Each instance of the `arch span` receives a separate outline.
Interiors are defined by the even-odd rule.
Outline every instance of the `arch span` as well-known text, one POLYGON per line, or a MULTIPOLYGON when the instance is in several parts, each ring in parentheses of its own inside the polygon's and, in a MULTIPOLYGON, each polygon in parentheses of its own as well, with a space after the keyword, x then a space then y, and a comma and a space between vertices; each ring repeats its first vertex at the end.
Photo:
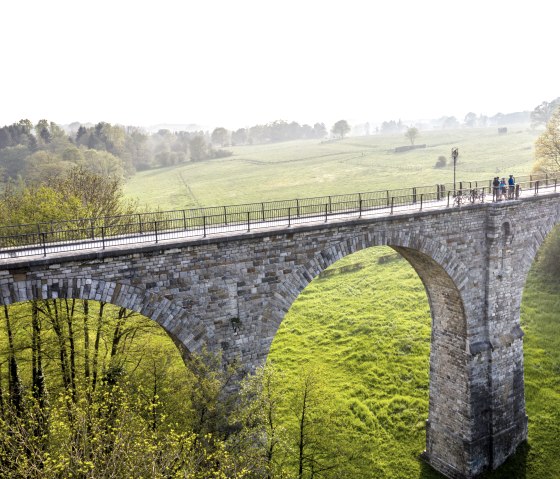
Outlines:
POLYGON ((41 300, 65 298, 70 299, 98 301, 108 303, 134 311, 158 323, 166 332, 177 346, 184 357, 191 353, 199 351, 205 342, 205 331, 200 328, 193 327, 188 320, 185 310, 180 303, 140 287, 120 282, 97 280, 89 278, 62 278, 51 278, 47 281, 39 280, 17 280, 8 285, 2 285, 2 304, 7 306, 12 304, 34 300, 41 300))
MULTIPOLYGON (((430 239, 399 234, 393 237, 381 235, 355 237, 333 244, 318 253, 309 261, 304 264, 282 283, 281 294, 277 294, 269 306, 269 314, 275 315, 276 332, 288 310, 299 295, 315 277, 338 260, 363 249, 378 246, 390 246, 410 263, 422 281, 428 298, 432 320, 430 363, 429 408, 426 448, 426 455, 432 460, 436 459, 441 464, 454 464, 457 460, 456 454, 471 437, 455 435, 450 432, 465 430, 463 422, 471 416, 469 378, 464 366, 468 360, 467 335, 467 319, 460 284, 464 285, 469 280, 466 268, 459 262, 440 244, 430 239), (441 426, 441 417, 446 417, 445 426, 441 426)), ((274 337, 270 337, 266 353, 274 337)))

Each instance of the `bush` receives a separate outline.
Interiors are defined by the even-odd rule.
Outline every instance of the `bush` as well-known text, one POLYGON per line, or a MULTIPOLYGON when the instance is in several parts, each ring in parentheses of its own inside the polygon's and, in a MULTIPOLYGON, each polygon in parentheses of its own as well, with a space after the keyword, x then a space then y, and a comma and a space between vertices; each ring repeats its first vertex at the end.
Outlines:
POLYGON ((437 160, 436 164, 435 164, 434 168, 442 168, 446 166, 447 164, 447 160, 445 156, 441 155, 440 155, 437 160))

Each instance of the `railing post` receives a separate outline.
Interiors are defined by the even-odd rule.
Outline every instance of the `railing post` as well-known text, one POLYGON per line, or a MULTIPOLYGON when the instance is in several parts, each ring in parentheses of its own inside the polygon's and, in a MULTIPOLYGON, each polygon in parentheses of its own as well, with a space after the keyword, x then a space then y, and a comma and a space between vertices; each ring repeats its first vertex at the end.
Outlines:
POLYGON ((154 224, 155 240, 156 245, 158 242, 158 235, 157 220, 154 220, 154 224))
POLYGON ((417 201, 417 191, 416 187, 413 187, 413 201, 412 201, 414 205, 417 201))
POLYGON ((207 234, 206 229, 206 217, 205 215, 201 218, 203 218, 203 237, 206 237, 207 234))
POLYGON ((94 219, 92 217, 90 220, 91 238, 93 241, 95 238, 94 220, 94 219))
POLYGON ((332 200, 331 196, 328 197, 329 201, 329 212, 332 213, 332 200))
POLYGON ((391 205, 390 204, 390 193, 388 189, 386 193, 387 199, 387 206, 391 205))
POLYGON ((104 251, 105 247, 105 228, 106 228, 103 224, 101 227, 102 244, 102 248, 104 251))
POLYGON ((46 233, 41 233, 41 237, 43 248, 43 253, 45 257, 47 256, 46 243, 46 233))
POLYGON ((224 225, 226 225, 226 227, 228 223, 227 222, 227 207, 225 206, 223 207, 224 217, 224 225))
POLYGON ((423 194, 421 194, 420 197, 420 211, 422 211, 423 207, 423 194))
POLYGON ((247 231, 250 232, 250 211, 247 211, 247 231))
POLYGON ((438 183, 436 186, 436 196, 438 202, 440 199, 440 186, 438 183))
POLYGON ((394 206, 394 197, 391 197, 391 203, 390 201, 391 211, 391 215, 393 214, 394 206))
POLYGON ((362 199, 360 194, 359 199, 359 216, 361 219, 362 215, 362 199))
POLYGON ((545 173, 545 186, 548 187, 548 173, 545 173))
POLYGON ((328 213, 329 205, 327 202, 325 205, 325 222, 329 221, 328 220, 328 213))
POLYGON ((298 218, 300 217, 300 212, 299 199, 296 199, 296 205, 297 209, 296 213, 298 218))
POLYGON ((450 207, 450 195, 451 191, 448 191, 447 196, 447 207, 450 207))
POLYGON ((291 207, 288 207, 288 227, 291 227, 291 207))
POLYGON ((183 218, 183 228, 185 232, 187 230, 186 217, 186 211, 184 210, 182 210, 183 218))
POLYGON ((262 217, 262 221, 265 222, 265 210, 264 203, 261 203, 262 217))
POLYGON ((535 181, 534 190, 534 194, 537 195, 538 195, 539 187, 539 180, 537 180, 535 181))
POLYGON ((554 181, 554 192, 558 191, 557 190, 557 178, 555 178, 554 181))

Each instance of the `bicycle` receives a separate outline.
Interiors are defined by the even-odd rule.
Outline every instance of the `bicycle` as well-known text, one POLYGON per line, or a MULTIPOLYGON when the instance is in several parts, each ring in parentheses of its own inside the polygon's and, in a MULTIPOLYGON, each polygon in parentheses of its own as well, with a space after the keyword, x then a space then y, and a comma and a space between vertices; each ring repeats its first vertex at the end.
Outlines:
POLYGON ((479 189, 475 188, 471 190, 469 197, 469 199, 471 203, 476 203, 474 202, 478 201, 481 203, 483 203, 485 199, 485 194, 484 189, 479 189))

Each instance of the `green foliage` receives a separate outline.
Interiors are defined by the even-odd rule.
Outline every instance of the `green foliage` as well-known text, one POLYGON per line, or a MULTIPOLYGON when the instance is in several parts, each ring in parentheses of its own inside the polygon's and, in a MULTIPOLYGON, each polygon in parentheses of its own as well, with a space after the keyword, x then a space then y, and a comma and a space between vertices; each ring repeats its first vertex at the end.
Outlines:
POLYGON ((124 309, 101 303, 61 299, 19 304, 5 309, 5 327, 0 329, 0 348, 15 363, 8 371, 0 369, 0 385, 10 384, 8 390, 0 388, 0 477, 21 478, 116 477, 190 478, 194 479, 262 477, 253 473, 261 468, 259 461, 251 461, 245 453, 250 447, 234 437, 235 430, 228 427, 228 417, 233 414, 235 394, 223 395, 235 368, 223 368, 219 358, 207 354, 191 356, 187 370, 174 344, 161 328, 148 319, 124 309), (41 393, 37 389, 37 377, 45 381, 41 393), (23 383, 16 392, 15 381, 23 383))
MULTIPOLYGON (((329 417, 338 417, 340 421, 329 426, 329 435, 337 438, 332 446, 337 452, 347 451, 344 469, 353 471, 352 477, 384 477, 407 478, 420 474, 421 466, 415 456, 423 450, 425 438, 424 422, 427 417, 428 391, 430 317, 427 298, 420 280, 407 262, 387 248, 376 248, 357 253, 337 262, 323 275, 311 283, 293 305, 276 335, 269 358, 286 376, 288 384, 297 384, 304 377, 298 364, 322 362, 324 380, 322 398, 329 398, 326 404, 339 405, 337 413, 327 413, 329 417), (378 262, 381 257, 393 256, 394 261, 378 262)), ((287 412, 284 418, 288 431, 296 427, 294 415, 287 412)))
POLYGON ((533 171, 539 173, 557 173, 560 169, 560 105, 547 122, 545 131, 539 136, 535 143, 535 154, 536 160, 533 171))
POLYGON ((439 155, 435 165, 434 168, 444 168, 447 164, 447 158, 443 155, 439 155))
MULTIPOLYGON (((406 261, 387 248, 372 248, 352 255, 337 262, 311 283, 293 305, 276 335, 269 358, 277 369, 282 369, 287 384, 295 384, 303 378, 300 365, 311 361, 322 363, 326 380, 322 397, 342 406, 338 415, 345 419, 331 428, 331 435, 338 434, 337 450, 356 448, 345 467, 354 471, 345 477, 435 478, 441 476, 422 463, 418 457, 425 447, 425 421, 428 416, 428 389, 430 333, 430 318, 428 301, 420 280, 406 261), (392 257, 393 261, 379 260, 392 257)), ((557 439, 560 414, 560 390, 558 382, 560 367, 560 325, 558 321, 560 280, 544 275, 537 266, 530 274, 522 303, 522 326, 525 332, 525 374, 527 409, 529 416, 529 442, 501 468, 488 476, 496 479, 518 477, 536 479, 555 476, 559 466, 560 452, 557 439)), ((296 427, 296 421, 290 411, 283 411, 282 424, 289 431, 296 427)))
POLYGON ((414 145, 414 142, 418 135, 419 135, 419 131, 418 129, 414 127, 409 127, 404 136, 410 141, 411 145, 414 145))
POLYGON ((333 126, 331 130, 332 134, 343 139, 346 134, 350 131, 350 127, 346 120, 338 120, 333 126))

